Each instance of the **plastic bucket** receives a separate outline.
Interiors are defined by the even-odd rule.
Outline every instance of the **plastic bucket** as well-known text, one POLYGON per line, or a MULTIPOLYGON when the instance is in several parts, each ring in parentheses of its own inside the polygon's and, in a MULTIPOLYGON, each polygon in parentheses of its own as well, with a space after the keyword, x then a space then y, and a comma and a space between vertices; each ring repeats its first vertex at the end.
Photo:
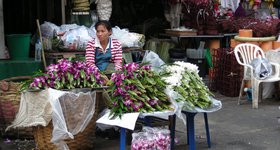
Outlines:
POLYGON ((11 35, 6 35, 7 44, 9 51, 10 56, 12 60, 25 60, 29 59, 29 54, 30 42, 31 34, 9 34, 11 35))

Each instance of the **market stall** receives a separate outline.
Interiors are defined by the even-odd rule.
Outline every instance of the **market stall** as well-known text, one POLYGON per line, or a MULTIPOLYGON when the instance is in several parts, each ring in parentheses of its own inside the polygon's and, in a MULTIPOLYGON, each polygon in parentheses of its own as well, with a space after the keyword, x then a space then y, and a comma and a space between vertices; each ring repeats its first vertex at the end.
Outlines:
MULTIPOLYGON (((35 126, 35 130, 40 130, 34 136, 40 148, 47 147, 48 143, 41 143, 40 140, 45 139, 46 135, 41 132, 49 128, 49 124, 53 124, 53 132, 51 142, 58 147, 67 147, 77 146, 79 139, 75 135, 79 136, 80 132, 87 127, 94 127, 95 121, 89 123, 92 117, 97 115, 101 106, 96 104, 100 103, 101 99, 97 99, 94 91, 92 97, 90 92, 80 92, 88 87, 93 90, 99 87, 106 90, 109 98, 105 104, 111 110, 95 122, 97 123, 120 127, 121 134, 120 149, 125 149, 125 129, 134 130, 135 124, 139 117, 147 119, 149 116, 166 117, 171 116, 175 114, 182 119, 185 120, 181 115, 182 110, 198 112, 203 112, 201 109, 209 113, 220 109, 222 104, 218 101, 214 101, 209 97, 211 93, 198 76, 196 66, 191 64, 181 62, 177 62, 181 67, 183 81, 188 81, 193 83, 183 82, 181 86, 170 79, 177 76, 172 68, 176 66, 163 69, 156 69, 160 62, 164 63, 155 53, 151 52, 144 58, 148 63, 152 59, 152 66, 133 63, 129 63, 123 66, 123 71, 112 74, 111 79, 106 83, 106 77, 98 72, 84 66, 84 68, 75 71, 87 73, 85 74, 79 74, 77 79, 73 80, 75 73, 71 70, 76 68, 82 62, 72 62, 65 60, 60 60, 58 64, 53 64, 48 67, 48 71, 42 76, 36 76, 27 87, 27 91, 21 95, 21 103, 18 115, 11 126, 6 129, 13 127, 26 127, 35 126), (74 138, 72 142, 77 142, 73 145, 68 142, 67 138, 74 138), (80 118, 73 127, 70 120, 74 120, 80 118), (56 130, 65 130, 66 135, 60 132, 56 134, 56 130), (55 76, 51 76, 55 74, 61 74, 60 80, 55 76), (78 117, 77 114, 92 115, 90 116, 78 117), (161 76, 153 70, 161 71, 161 76), (167 86, 169 82, 173 82, 174 85, 167 86), (65 89, 72 89, 70 92, 62 90, 65 89), (193 93, 193 95, 186 96, 187 93, 193 93), (193 86, 187 89, 188 84, 193 86), (91 98, 86 98, 89 93, 91 98), (56 70, 56 66, 62 70, 56 70), (78 128, 77 125, 85 125, 78 128), (39 110, 45 112, 37 113, 39 110), (92 74, 87 71, 94 71, 92 74), (86 109, 89 113, 84 113, 86 109), (160 77, 164 74, 165 78, 160 77), (185 73, 184 68, 187 69, 185 73), (197 88, 201 90, 194 90, 197 88), (196 94, 192 92, 199 92, 196 94), (89 102, 94 104, 87 104, 89 102), (78 111, 84 112, 82 114, 78 111)), ((87 140, 95 135, 86 135, 83 140, 87 140)), ((175 134, 173 130, 170 134, 175 134)), ((82 146, 90 146, 86 144, 85 144, 82 146)), ((171 141, 169 141, 167 147, 171 141)))

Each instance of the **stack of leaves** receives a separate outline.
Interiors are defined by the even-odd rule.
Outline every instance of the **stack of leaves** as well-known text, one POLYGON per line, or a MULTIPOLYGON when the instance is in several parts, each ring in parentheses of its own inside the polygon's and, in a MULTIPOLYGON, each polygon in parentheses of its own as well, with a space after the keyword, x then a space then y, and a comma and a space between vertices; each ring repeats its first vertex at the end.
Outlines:
POLYGON ((58 89, 64 89, 85 88, 91 88, 100 87, 105 84, 106 80, 106 79, 105 75, 101 74, 98 70, 93 67, 88 66, 85 62, 77 61, 72 62, 68 60, 64 59, 60 59, 57 64, 52 64, 47 67, 47 69, 45 73, 41 72, 39 72, 35 74, 33 79, 29 85, 29 88, 34 89, 41 89, 49 87, 51 88, 58 89))
POLYGON ((193 110, 194 106, 204 109, 204 108, 208 108, 212 103, 209 98, 210 95, 213 95, 209 90, 200 77, 199 78, 198 71, 198 67, 195 65, 190 63, 180 62, 175 62, 174 64, 166 66, 164 70, 161 73, 163 77, 163 79, 169 84, 167 89, 174 90, 178 95, 176 99, 177 102, 184 102, 184 109, 187 110, 193 110))
POLYGON ((144 113, 158 111, 169 110, 173 109, 170 106, 171 103, 168 97, 164 92, 167 83, 163 81, 159 75, 151 70, 151 66, 142 64, 142 65, 135 63, 130 63, 124 65, 121 72, 117 72, 111 75, 111 79, 108 83, 109 87, 108 89, 108 93, 110 97, 110 102, 111 112, 110 116, 115 117, 121 117, 123 113, 138 112, 144 113))

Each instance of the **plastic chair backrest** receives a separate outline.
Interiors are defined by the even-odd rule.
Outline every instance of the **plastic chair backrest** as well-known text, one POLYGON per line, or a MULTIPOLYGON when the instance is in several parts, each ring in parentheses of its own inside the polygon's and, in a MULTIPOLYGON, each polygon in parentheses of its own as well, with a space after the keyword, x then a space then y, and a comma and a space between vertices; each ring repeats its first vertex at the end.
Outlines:
POLYGON ((259 57, 264 58, 265 58, 265 56, 263 50, 258 46, 254 44, 247 43, 243 43, 238 45, 234 48, 234 53, 237 60, 239 64, 244 65, 250 65, 252 60, 259 57))

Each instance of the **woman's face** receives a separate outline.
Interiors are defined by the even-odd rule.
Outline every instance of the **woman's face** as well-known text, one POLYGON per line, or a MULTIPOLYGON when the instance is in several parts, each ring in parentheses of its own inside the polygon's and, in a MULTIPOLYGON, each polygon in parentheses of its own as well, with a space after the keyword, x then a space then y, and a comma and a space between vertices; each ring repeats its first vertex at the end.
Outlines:
POLYGON ((96 34, 100 42, 104 42, 108 41, 109 37, 110 36, 112 31, 108 31, 108 29, 103 25, 99 25, 98 27, 97 25, 96 34))

